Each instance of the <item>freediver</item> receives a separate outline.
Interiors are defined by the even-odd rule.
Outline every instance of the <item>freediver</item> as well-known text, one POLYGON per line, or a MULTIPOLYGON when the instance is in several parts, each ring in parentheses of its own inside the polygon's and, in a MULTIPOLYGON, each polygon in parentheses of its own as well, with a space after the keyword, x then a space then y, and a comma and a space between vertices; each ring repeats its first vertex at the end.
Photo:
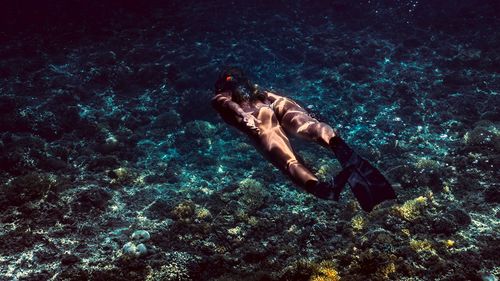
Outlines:
POLYGON ((349 184, 353 193, 363 210, 369 212, 378 204, 386 200, 395 199, 396 195, 386 178, 366 160, 361 157, 349 147, 332 127, 312 117, 292 99, 263 90, 249 80, 241 69, 234 67, 222 71, 215 84, 215 95, 212 99, 212 105, 218 112, 225 122, 237 128, 249 136, 257 150, 276 167, 290 177, 293 182, 308 192, 322 199, 338 201, 345 184, 349 184), (329 182, 322 182, 306 167, 300 162, 291 146, 288 135, 298 136, 316 142, 325 147, 331 149, 342 166, 342 170, 329 182))

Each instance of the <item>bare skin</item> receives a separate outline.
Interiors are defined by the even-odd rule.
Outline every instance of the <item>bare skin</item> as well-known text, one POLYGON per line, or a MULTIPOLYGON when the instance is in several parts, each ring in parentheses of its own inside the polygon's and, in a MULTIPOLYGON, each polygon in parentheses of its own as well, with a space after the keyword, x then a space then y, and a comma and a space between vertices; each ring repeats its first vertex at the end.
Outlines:
POLYGON ((334 130, 328 125, 313 118, 293 100, 267 91, 265 100, 247 101, 237 103, 232 100, 230 92, 220 92, 212 100, 212 104, 225 121, 243 131, 253 139, 258 150, 278 168, 284 172, 296 183, 305 188, 313 186, 318 182, 318 178, 306 167, 299 161, 291 145, 287 134, 298 136, 318 143, 326 147, 329 145, 330 139, 336 135, 334 130))

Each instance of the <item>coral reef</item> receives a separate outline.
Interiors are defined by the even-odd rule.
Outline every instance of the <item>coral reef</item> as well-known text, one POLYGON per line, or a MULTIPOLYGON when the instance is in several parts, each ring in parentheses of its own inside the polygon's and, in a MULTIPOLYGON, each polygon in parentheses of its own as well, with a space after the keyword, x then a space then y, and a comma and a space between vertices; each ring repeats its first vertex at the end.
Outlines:
MULTIPOLYGON (((3 4, 0 19, 0 198, 0 280, 441 280, 498 280, 500 240, 498 229, 500 194, 498 170, 500 162, 499 74, 499 4, 494 1, 260 1, 251 4, 241 0, 227 1, 58 1, 3 4), (370 213, 363 212, 347 186, 338 202, 320 200, 301 190, 260 155, 249 140, 221 120, 210 106, 214 83, 220 70, 227 65, 239 65, 263 88, 292 97, 314 117, 332 125, 353 148, 379 168, 392 181, 399 199, 378 206, 370 213)), ((330 180, 341 168, 330 149, 291 137, 294 149, 321 180, 330 180)))

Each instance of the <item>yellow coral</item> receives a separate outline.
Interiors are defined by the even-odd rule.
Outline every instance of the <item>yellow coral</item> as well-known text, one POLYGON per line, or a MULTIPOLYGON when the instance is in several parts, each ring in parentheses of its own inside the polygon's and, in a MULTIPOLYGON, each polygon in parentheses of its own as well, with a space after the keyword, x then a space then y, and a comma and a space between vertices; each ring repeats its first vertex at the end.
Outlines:
POLYGON ((196 209, 196 218, 200 219, 204 219, 210 217, 211 215, 210 211, 206 208, 202 207, 196 209))
POLYGON ((341 279, 340 278, 337 271, 336 271, 334 267, 334 263, 330 261, 324 261, 320 263, 318 267, 314 269, 314 272, 309 280, 312 281, 338 281, 341 279))
POLYGON ((241 234, 242 230, 240 226, 236 226, 236 227, 228 229, 227 232, 232 235, 237 235, 241 234))
POLYGON ((389 278, 388 275, 392 273, 396 272, 396 267, 394 263, 393 262, 389 262, 385 267, 383 267, 380 271, 384 278, 385 279, 389 278))
POLYGON ((427 251, 434 252, 434 250, 433 246, 431 242, 427 240, 421 240, 411 239, 410 242, 410 246, 414 251, 418 252, 427 251))
POLYGON ((330 177, 334 171, 334 167, 333 163, 329 162, 330 163, 323 164, 321 165, 316 173, 317 177, 321 179, 326 179, 330 177))
POLYGON ((445 245, 450 248, 451 246, 452 248, 455 244, 455 241, 451 240, 447 240, 443 242, 445 243, 445 245))
POLYGON ((195 204, 191 201, 183 201, 175 207, 172 213, 176 218, 183 220, 190 220, 193 216, 195 213, 195 204))
POLYGON ((435 160, 422 157, 423 158, 420 158, 416 161, 415 166, 418 169, 439 169, 440 167, 440 163, 435 160))
POLYGON ((395 207, 395 211, 403 218, 409 221, 412 221, 418 218, 421 214, 423 209, 427 204, 428 198, 423 196, 421 196, 414 199, 407 201, 401 206, 399 206, 395 207))
POLYGON ((119 167, 119 168, 112 170, 109 174, 112 179, 110 182, 112 184, 123 184, 130 180, 131 176, 131 174, 129 170, 127 168, 123 167, 119 167))
POLYGON ((250 216, 247 221, 248 224, 252 226, 256 226, 259 222, 257 218, 254 216, 250 216))
POLYGON ((358 231, 362 230, 365 226, 366 223, 363 217, 364 216, 358 215, 351 219, 351 228, 352 226, 353 230, 358 231))
POLYGON ((118 168, 113 170, 114 173, 118 179, 122 179, 127 176, 128 172, 126 168, 122 167, 118 168))

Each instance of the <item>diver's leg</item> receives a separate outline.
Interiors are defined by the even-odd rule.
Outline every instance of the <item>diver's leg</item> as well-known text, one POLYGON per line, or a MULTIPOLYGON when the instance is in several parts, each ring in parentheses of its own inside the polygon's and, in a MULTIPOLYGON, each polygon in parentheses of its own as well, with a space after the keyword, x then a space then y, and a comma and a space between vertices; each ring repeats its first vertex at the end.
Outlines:
POLYGON ((273 111, 267 107, 263 107, 258 112, 256 117, 260 122, 257 126, 259 131, 257 141, 259 147, 262 154, 278 168, 284 172, 297 184, 304 187, 312 181, 317 181, 317 177, 302 164, 298 160, 285 133, 279 123, 273 111))
POLYGON ((276 101, 273 106, 281 126, 288 132, 303 138, 317 142, 323 146, 328 147, 329 145, 330 139, 336 135, 335 131, 327 124, 319 121, 308 114, 306 110, 305 110, 296 103, 289 99, 283 98, 276 101))
POLYGON ((331 127, 324 123, 319 122, 315 119, 309 116, 305 110, 293 102, 284 100, 281 104, 277 103, 275 109, 282 125, 286 130, 308 139, 314 140, 318 142, 322 145, 328 147, 333 151, 340 163, 343 169, 335 178, 336 187, 340 190, 347 181, 361 206, 366 211, 370 211, 378 204, 386 200, 395 199, 396 195, 390 184, 382 174, 366 160, 361 157, 356 153, 335 133, 331 127))
POLYGON ((324 199, 334 199, 338 198, 338 194, 331 184, 319 182, 317 178, 309 169, 299 162, 284 131, 277 120, 273 110, 267 107, 263 107, 258 111, 257 119, 261 121, 258 125, 259 132, 257 142, 259 146, 261 153, 277 167, 290 177, 292 181, 314 195, 324 199))

